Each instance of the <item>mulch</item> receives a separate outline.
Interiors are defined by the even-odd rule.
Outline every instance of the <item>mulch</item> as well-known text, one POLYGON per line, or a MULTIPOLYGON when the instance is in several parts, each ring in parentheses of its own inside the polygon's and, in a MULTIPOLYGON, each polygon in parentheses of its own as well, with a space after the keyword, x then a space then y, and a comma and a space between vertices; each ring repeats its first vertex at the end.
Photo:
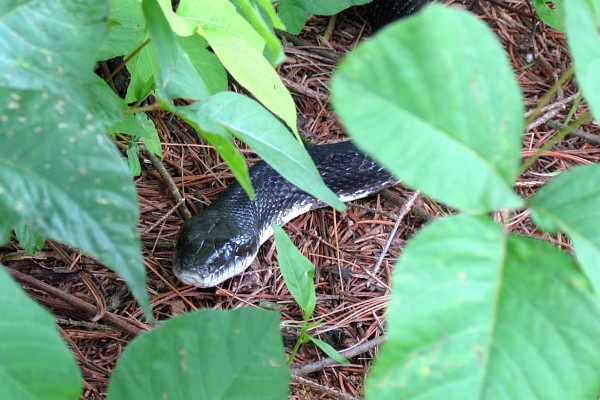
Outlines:
MULTIPOLYGON (((401 222, 387 252, 381 254, 404 203, 414 192, 399 185, 385 193, 354 202, 342 214, 326 208, 307 213, 284 227, 296 245, 317 267, 316 277, 317 304, 313 319, 322 321, 310 332, 340 349, 354 348, 384 335, 385 309, 389 297, 393 265, 405 244, 428 218, 445 215, 449 210, 420 195, 415 204, 419 211, 409 213, 401 222), (371 271, 376 264, 381 264, 375 274, 371 271)), ((84 398, 104 398, 111 373, 120 354, 137 333, 150 329, 125 285, 113 272, 75 250, 49 241, 45 249, 32 258, 25 257, 22 250, 14 242, 1 251, 3 263, 26 274, 16 276, 30 295, 55 313, 62 334, 71 346, 83 372, 85 381, 84 398)), ((279 310, 288 353, 302 320, 302 314, 289 293, 278 269, 273 240, 269 240, 260 250, 257 270, 232 279, 215 288, 203 289, 182 285, 170 272, 174 243, 183 218, 160 175, 149 161, 141 154, 142 175, 136 179, 141 212, 140 227, 152 308, 158 322, 199 308, 228 309, 269 304, 279 310)), ((300 128, 311 141, 321 143, 341 141, 345 135, 329 104, 328 81, 337 62, 370 32, 361 8, 352 8, 335 17, 311 17, 299 37, 284 36, 283 40, 287 58, 278 71, 296 101, 300 128)), ((551 29, 534 17, 528 2, 521 0, 505 2, 509 8, 488 0, 470 1, 447 1, 450 6, 467 9, 479 16, 498 36, 514 69, 529 111, 533 108, 571 63, 564 34, 551 29)), ((165 112, 156 111, 150 114, 160 133, 164 154, 161 161, 186 199, 188 208, 194 215, 219 196, 233 178, 226 164, 187 124, 165 112)), ((600 161, 600 131, 592 121, 578 128, 582 134, 592 135, 589 140, 571 134, 561 141, 519 178, 516 189, 527 198, 557 173, 578 164, 600 161)), ((321 368, 303 377, 309 381, 293 380, 290 399, 362 398, 365 373, 377 353, 376 347, 352 358, 350 365, 321 368)), ((578 94, 574 81, 570 78, 523 136, 524 155, 539 148, 557 133, 556 124, 564 121, 578 94)), ((537 231, 526 211, 518 211, 508 222, 510 229, 528 236, 539 237, 570 250, 570 242, 562 234, 551 236, 537 231)), ((293 364, 298 367, 317 362, 326 357, 310 343, 302 347, 293 364)), ((241 147, 250 165, 259 160, 252 151, 241 147)), ((581 116, 589 111, 585 102, 580 102, 573 118, 581 116)), ((233 84, 232 90, 242 91, 233 84)))

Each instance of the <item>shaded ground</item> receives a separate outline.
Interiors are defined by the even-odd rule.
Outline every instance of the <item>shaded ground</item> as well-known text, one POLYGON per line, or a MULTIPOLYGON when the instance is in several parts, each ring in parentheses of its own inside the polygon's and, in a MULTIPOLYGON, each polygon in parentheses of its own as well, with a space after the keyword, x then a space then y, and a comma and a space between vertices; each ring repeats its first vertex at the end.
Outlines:
MULTIPOLYGON (((388 193, 359 201, 341 215, 328 208, 302 215, 285 227, 297 247, 316 264, 317 305, 314 319, 324 319, 312 333, 342 349, 362 344, 382 335, 392 265, 406 242, 423 223, 423 218, 411 213, 403 220, 386 253, 382 252, 401 208, 397 198, 408 198, 412 193, 399 185, 388 193), (368 288, 367 283, 380 257, 381 265, 368 288)), ((83 370, 85 381, 85 398, 102 398, 117 357, 136 333, 149 328, 141 319, 141 312, 123 284, 112 272, 74 251, 50 242, 33 260, 3 261, 33 277, 19 279, 33 297, 55 311, 63 334, 73 348, 83 370), (45 268, 72 270, 86 269, 90 274, 58 274, 45 268), (49 283, 50 287, 42 287, 41 282, 49 283)), ((170 273, 172 246, 183 220, 159 175, 149 161, 144 159, 142 176, 137 179, 141 212, 140 226, 148 275, 148 288, 156 318, 160 320, 199 308, 228 309, 271 301, 280 308, 282 322, 291 338, 303 317, 286 288, 276 263, 272 239, 262 247, 259 257, 260 267, 255 276, 241 277, 248 285, 235 278, 214 289, 202 290, 180 284, 170 273)), ((338 60, 369 33, 360 9, 351 9, 335 18, 312 17, 299 38, 284 38, 287 60, 278 70, 296 100, 301 130, 318 143, 338 141, 345 136, 329 106, 328 79, 338 60)), ((452 6, 466 8, 480 16, 498 35, 515 70, 529 109, 533 108, 570 63, 564 35, 531 18, 532 11, 524 0, 505 2, 515 9, 503 8, 487 0, 473 1, 449 2, 452 6)), ((188 201, 188 207, 193 215, 216 198, 233 178, 227 167, 213 149, 203 143, 187 125, 165 113, 156 112, 152 116, 161 136, 164 153, 163 163, 188 201)), ((526 198, 556 173, 576 164, 600 161, 600 145, 570 134, 519 178, 518 189, 526 198)), ((365 373, 377 351, 371 350, 353 358, 348 366, 322 369, 307 376, 310 381, 334 390, 341 396, 360 397, 365 373)), ((564 121, 578 91, 570 80, 551 101, 551 106, 527 131, 523 141, 523 152, 537 149, 558 132, 550 124, 564 121)), ((301 382, 293 382, 291 399, 335 398, 301 382)), ((526 213, 516 213, 510 224, 511 230, 532 236, 539 236, 526 213)), ((304 345, 294 363, 297 367, 317 361, 324 356, 311 345, 304 345)), ((433 216, 440 215, 444 208, 422 197, 415 203, 424 212, 433 216)), ((551 237, 543 235, 545 239, 570 250, 570 245, 564 236, 551 237)), ((24 253, 13 244, 1 252, 18 259, 24 253)), ((589 122, 579 129, 600 138, 600 129, 589 122)), ((575 119, 588 110, 582 102, 575 113, 575 119)), ((246 151, 250 163, 257 161, 252 151, 246 151)))

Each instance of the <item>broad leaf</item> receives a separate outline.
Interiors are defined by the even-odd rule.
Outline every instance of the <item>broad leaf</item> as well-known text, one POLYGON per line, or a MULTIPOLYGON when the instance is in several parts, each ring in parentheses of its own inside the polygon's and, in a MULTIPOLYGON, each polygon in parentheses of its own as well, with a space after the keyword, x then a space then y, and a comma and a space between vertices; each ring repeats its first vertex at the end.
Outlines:
POLYGON ((302 309, 305 315, 305 319, 308 319, 314 310, 316 302, 314 283, 314 278, 315 268, 312 264, 294 245, 280 226, 273 225, 273 227, 278 255, 278 261, 280 265, 280 269, 289 291, 302 309))
POLYGON ((262 54, 265 47, 265 42, 246 20, 237 13, 235 7, 229 2, 225 0, 187 0, 180 3, 177 14, 196 24, 198 33, 206 39, 217 56, 231 75, 266 107, 285 121, 289 128, 296 132, 296 114, 295 105, 292 98, 274 69, 262 54))
POLYGON ((244 17, 260 35, 264 39, 266 47, 263 55, 270 61, 271 65, 276 66, 282 63, 285 59, 285 55, 283 51, 281 42, 275 33, 274 28, 282 30, 285 29, 270 0, 234 0, 233 2, 244 17))
POLYGON ((523 202, 512 190, 512 185, 518 174, 522 128, 523 103, 511 69, 497 40, 481 21, 464 11, 455 10, 432 4, 416 15, 394 23, 360 46, 342 62, 332 82, 333 105, 356 144, 383 164, 403 182, 450 206, 463 210, 482 212, 502 207, 512 209, 519 207, 523 202))
POLYGON ((183 51, 177 42, 176 38, 157 0, 144 0, 142 7, 148 26, 152 40, 150 44, 157 54, 158 72, 156 78, 158 93, 163 93, 170 98, 187 98, 197 100, 201 100, 210 96, 210 92, 204 81, 191 62, 187 53, 183 51))
POLYGON ((223 92, 215 95, 205 102, 195 104, 186 108, 197 112, 195 119, 203 131, 215 132, 216 129, 223 129, 251 147, 264 160, 286 179, 300 188, 339 210, 344 209, 344 205, 330 189, 326 187, 312 160, 304 148, 276 118, 255 101, 249 98, 233 92, 223 92))
POLYGON ((533 0, 533 4, 535 8, 538 15, 542 21, 551 27, 560 31, 565 31, 565 8, 564 6, 565 0, 553 0, 549 1, 541 0, 533 0))
POLYGON ((372 0, 279 0, 279 14, 289 33, 294 34, 298 34, 304 25, 308 16, 312 14, 323 15, 331 15, 336 14, 350 6, 366 4, 372 0))
POLYGON ((566 10, 566 30, 568 42, 574 61, 576 78, 596 119, 600 120, 600 37, 598 33, 600 29, 600 0, 565 0, 566 10))
POLYGON ((124 55, 130 53, 140 41, 144 33, 145 23, 143 16, 140 0, 111 0, 109 23, 109 34, 100 50, 100 55, 97 57, 102 60, 124 55))
POLYGON ((502 228, 488 217, 462 216, 435 221, 420 232, 407 246, 394 274, 393 294, 388 311, 387 324, 389 335, 373 368, 367 384, 367 397, 383 399, 491 399, 508 400, 525 398, 534 400, 559 399, 596 399, 600 385, 600 346, 597 340, 600 334, 600 310, 585 278, 569 256, 549 243, 510 234, 503 240, 502 228))
POLYGON ((76 363, 70 350, 58 333, 54 320, 50 313, 29 298, 11 278, 7 272, 0 265, 0 337, 0 399, 38 399, 57 400, 78 399, 82 388, 82 379, 76 363))
POLYGON ((21 223, 14 228, 15 235, 18 241, 23 247, 26 251, 29 256, 33 256, 37 252, 43 249, 45 244, 46 238, 45 236, 33 230, 29 225, 25 223, 21 223))
POLYGON ((136 192, 127 168, 115 146, 104 132, 105 125, 120 117, 118 108, 110 98, 96 98, 106 87, 92 71, 98 47, 105 37, 107 6, 92 0, 76 2, 61 2, 32 1, 7 11, 0 25, 0 36, 7 40, 0 41, 0 63, 4 73, 0 75, 0 190, 0 238, 5 238, 12 227, 25 222, 36 232, 79 249, 102 262, 117 272, 130 286, 134 295, 149 317, 150 311, 145 285, 145 272, 142 260, 137 225, 139 213, 136 192), (65 35, 66 31, 77 32, 77 35, 65 35))
POLYGON ((286 399, 288 392, 288 372, 279 327, 278 313, 247 308, 232 311, 204 310, 172 318, 151 332, 139 336, 126 348, 118 363, 109 386, 108 399, 205 399, 209 400, 252 399, 286 399))
POLYGON ((600 294, 600 165, 587 165, 572 168, 554 179, 538 191, 530 200, 532 216, 535 223, 543 229, 551 233, 555 233, 560 230, 566 233, 571 237, 577 259, 589 278, 596 292, 600 294))

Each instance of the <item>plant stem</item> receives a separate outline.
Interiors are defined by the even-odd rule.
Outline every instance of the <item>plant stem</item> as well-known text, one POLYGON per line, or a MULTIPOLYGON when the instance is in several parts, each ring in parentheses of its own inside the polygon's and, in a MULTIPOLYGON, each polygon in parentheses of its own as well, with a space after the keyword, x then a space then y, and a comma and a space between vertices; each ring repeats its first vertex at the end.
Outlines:
POLYGON ((137 48, 120 64, 117 67, 105 80, 105 82, 108 82, 113 79, 120 70, 138 53, 149 43, 151 39, 149 38, 145 41, 137 48))

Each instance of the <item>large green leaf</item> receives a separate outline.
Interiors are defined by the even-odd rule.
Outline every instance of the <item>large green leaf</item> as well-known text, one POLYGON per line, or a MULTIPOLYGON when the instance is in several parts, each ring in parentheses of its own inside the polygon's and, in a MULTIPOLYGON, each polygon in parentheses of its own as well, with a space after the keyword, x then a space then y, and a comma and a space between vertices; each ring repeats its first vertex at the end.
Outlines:
POLYGON ((336 14, 350 6, 366 4, 372 0, 279 0, 279 14, 288 32, 292 34, 298 34, 301 30, 305 23, 307 18, 310 14, 325 15, 331 15, 336 14))
POLYGON ((593 113, 597 120, 600 119, 600 37, 598 33, 600 29, 600 0, 565 0, 566 10, 566 28, 568 43, 571 50, 574 61, 577 80, 593 113))
POLYGON ((238 14, 234 6, 226 0, 185 0, 180 3, 177 14, 189 21, 197 25, 198 33, 208 41, 212 49, 232 76, 261 102, 264 106, 283 119, 292 130, 296 133, 296 114, 295 105, 291 96, 274 69, 262 53, 265 47, 265 42, 262 38, 243 17, 238 14))
POLYGON ((220 129, 227 132, 248 145, 252 148, 283 177, 300 188, 318 198, 337 209, 344 209, 344 205, 337 197, 324 183, 309 155, 300 143, 296 141, 282 123, 255 101, 249 98, 233 92, 223 92, 212 96, 209 100, 186 107, 187 111, 187 117, 195 120, 203 132, 215 132, 220 129), (189 113, 193 110, 194 114, 189 113))
POLYGON ((158 92, 163 93, 170 98, 187 98, 197 100, 201 100, 210 96, 210 91, 199 73, 194 67, 187 53, 181 49, 171 28, 157 0, 143 0, 142 8, 152 39, 150 46, 155 49, 158 68, 156 79, 158 92))
POLYGON ((500 400, 596 399, 600 385, 600 310, 585 278, 569 256, 549 243, 504 233, 501 227, 487 217, 463 215, 438 220, 422 230, 408 245, 395 270, 393 292, 387 317, 388 336, 374 365, 367 384, 367 397, 382 399, 496 399, 500 400))
POLYGON ((285 28, 282 22, 277 14, 273 5, 270 0, 232 0, 232 1, 239 13, 245 17, 245 18, 260 35, 265 40, 265 50, 263 54, 270 62, 274 67, 280 64, 285 60, 285 55, 282 49, 282 44, 275 33, 274 28, 284 30, 285 28))
POLYGON ((573 168, 565 172, 540 189, 530 200, 532 216, 536 224, 548 232, 555 233, 560 230, 566 233, 571 237, 577 259, 589 278, 596 292, 600 294, 600 165, 588 165, 573 168))
POLYGON ((247 308, 232 311, 204 310, 172 318, 153 331, 139 336, 126 348, 117 365, 109 387, 108 396, 109 400, 126 399, 172 399, 242 400, 286 399, 289 379, 280 332, 278 313, 247 308))
POLYGON ((71 352, 58 333, 53 319, 49 312, 30 299, 10 277, 0 265, 0 399, 54 399, 59 400, 78 399, 82 388, 81 375, 71 352))
POLYGON ((274 231, 280 269, 290 292, 305 314, 305 319, 308 319, 314 310, 316 302, 314 283, 314 278, 315 268, 312 264, 294 245, 283 229, 279 226, 273 225, 272 227, 274 231))
POLYGON ((561 31, 565 31, 565 9, 564 0, 553 0, 549 1, 539 0, 533 0, 533 4, 539 17, 548 25, 553 28, 561 31))
POLYGON ((100 50, 99 59, 108 59, 130 53, 140 41, 144 33, 145 23, 143 16, 140 0, 111 0, 110 5, 109 34, 100 50))
POLYGON ((109 97, 95 98, 107 88, 92 71, 98 47, 102 42, 106 31, 107 6, 92 0, 76 2, 48 2, 39 0, 16 6, 6 12, 0 24, 0 61, 3 71, 0 77, 0 239, 5 239, 13 225, 27 222, 34 231, 77 248, 101 261, 114 270, 127 282, 146 313, 150 315, 137 224, 139 213, 135 188, 126 166, 116 148, 105 133, 103 125, 119 118, 118 108, 109 97), (64 32, 78 32, 70 36, 64 32))
POLYGON ((501 47, 488 28, 479 20, 466 12, 432 4, 417 15, 394 23, 360 46, 343 61, 332 81, 333 103, 340 118, 357 144, 384 165, 407 185, 415 187, 432 197, 458 209, 472 211, 487 211, 502 207, 514 209, 523 203, 512 190, 512 185, 518 174, 521 139, 523 104, 517 84, 501 47))

